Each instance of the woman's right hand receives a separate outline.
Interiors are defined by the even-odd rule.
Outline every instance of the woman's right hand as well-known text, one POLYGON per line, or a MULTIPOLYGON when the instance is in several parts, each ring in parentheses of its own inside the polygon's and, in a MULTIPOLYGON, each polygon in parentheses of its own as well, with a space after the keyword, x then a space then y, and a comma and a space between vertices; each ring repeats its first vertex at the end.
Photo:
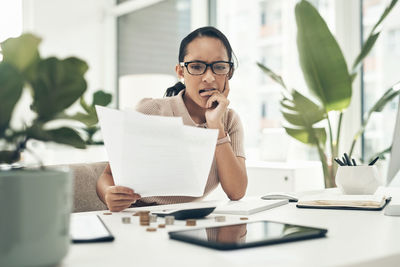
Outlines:
POLYGON ((115 186, 110 186, 106 188, 104 197, 106 204, 110 211, 114 212, 118 212, 128 208, 139 199, 142 197, 138 194, 134 193, 134 192, 135 191, 130 188, 122 186, 117 186, 113 185, 115 186))

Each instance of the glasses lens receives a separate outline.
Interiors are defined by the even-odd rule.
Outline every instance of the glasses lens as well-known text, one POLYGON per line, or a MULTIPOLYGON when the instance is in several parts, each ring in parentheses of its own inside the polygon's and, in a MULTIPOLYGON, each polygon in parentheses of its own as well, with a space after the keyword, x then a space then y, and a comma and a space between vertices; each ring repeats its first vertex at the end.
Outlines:
POLYGON ((230 69, 230 64, 225 62, 218 62, 213 64, 213 69, 214 73, 222 75, 225 75, 229 73, 230 69))
POLYGON ((189 63, 187 67, 190 74, 197 75, 203 74, 205 70, 206 66, 204 63, 198 62, 191 62, 193 63, 189 63))

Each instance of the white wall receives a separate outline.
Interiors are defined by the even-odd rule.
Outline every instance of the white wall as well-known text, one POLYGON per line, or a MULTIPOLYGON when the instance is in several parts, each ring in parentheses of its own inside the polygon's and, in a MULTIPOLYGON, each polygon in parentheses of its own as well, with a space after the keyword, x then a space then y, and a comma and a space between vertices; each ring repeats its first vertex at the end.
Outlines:
POLYGON ((101 88, 111 92, 115 92, 115 87, 111 87, 110 80, 114 74, 108 70, 111 59, 107 58, 110 53, 110 47, 114 41, 112 38, 112 33, 109 29, 109 18, 106 14, 106 10, 113 4, 114 0, 23 0, 23 25, 24 31, 32 32, 43 38, 40 50, 42 56, 55 56, 63 58, 71 56, 76 56, 86 61, 89 65, 89 70, 86 76, 88 83, 88 95, 101 88))

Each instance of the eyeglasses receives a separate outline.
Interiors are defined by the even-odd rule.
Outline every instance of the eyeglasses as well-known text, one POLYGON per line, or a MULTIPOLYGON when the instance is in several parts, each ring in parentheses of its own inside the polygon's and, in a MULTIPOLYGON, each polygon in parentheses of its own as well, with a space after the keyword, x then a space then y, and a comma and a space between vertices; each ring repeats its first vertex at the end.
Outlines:
POLYGON ((180 66, 185 67, 190 75, 201 75, 205 73, 207 69, 207 67, 210 67, 213 73, 217 75, 227 75, 231 70, 233 66, 232 62, 223 61, 219 61, 213 62, 209 64, 206 63, 201 61, 191 61, 187 62, 180 62, 180 66))

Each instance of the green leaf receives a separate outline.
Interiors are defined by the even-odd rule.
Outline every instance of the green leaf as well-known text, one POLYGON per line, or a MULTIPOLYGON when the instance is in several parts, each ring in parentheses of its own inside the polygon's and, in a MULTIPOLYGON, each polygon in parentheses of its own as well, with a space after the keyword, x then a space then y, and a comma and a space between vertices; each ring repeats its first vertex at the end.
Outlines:
POLYGON ((287 133, 296 139, 304 143, 312 145, 325 144, 326 138, 326 133, 324 128, 315 127, 314 124, 326 118, 326 114, 323 108, 296 90, 292 90, 290 100, 288 97, 284 98, 281 102, 282 107, 281 112, 286 121, 291 125, 286 127, 285 128, 287 133))
POLYGON ((3 61, 11 64, 18 68, 21 71, 25 71, 25 69, 33 63, 39 60, 39 56, 38 47, 41 41, 41 39, 31 34, 24 34, 16 38, 10 38, 5 41, 1 43, 1 47, 3 55, 3 61))
MULTIPOLYGON (((356 73, 359 66, 364 59, 369 53, 373 47, 376 41, 379 36, 380 32, 374 33, 377 28, 383 21, 391 11, 396 4, 398 0, 392 0, 391 2, 386 8, 377 22, 372 28, 370 33, 367 39, 364 43, 362 49, 360 53, 353 64, 352 71, 352 75, 356 73)), ((354 80, 354 77, 352 77, 352 80, 354 80)))
POLYGON ((93 101, 92 106, 98 105, 101 106, 106 106, 110 104, 112 100, 112 95, 103 91, 99 90, 100 91, 96 91, 93 96, 93 101))
POLYGON ((87 85, 83 75, 83 70, 87 70, 87 65, 84 61, 74 58, 62 60, 52 57, 39 62, 37 66, 37 70, 31 82, 33 90, 34 101, 32 107, 38 114, 41 121, 47 121, 53 118, 58 113, 70 106, 78 99, 82 96, 86 89, 87 85))
POLYGON ((365 43, 363 44, 362 49, 360 53, 353 64, 352 71, 352 79, 353 81, 355 77, 353 78, 354 73, 356 73, 359 66, 363 60, 369 53, 373 47, 380 34, 380 32, 377 33, 369 36, 365 43))
POLYGON ((284 127, 287 133, 288 134, 299 141, 305 144, 312 145, 316 145, 318 141, 321 144, 325 144, 327 135, 326 136, 326 132, 325 128, 313 128, 313 130, 314 134, 311 133, 309 129, 302 128, 298 127, 292 127, 286 126, 284 127), (316 135, 318 139, 315 138, 316 135))
POLYGON ((72 146, 78 148, 86 148, 85 143, 80 136, 76 131, 70 128, 66 127, 62 127, 57 129, 45 130, 37 125, 32 127, 27 130, 28 135, 27 136, 34 139, 44 141, 50 141, 58 143, 72 146))
POLYGON ((75 120, 83 123, 88 127, 90 127, 97 124, 98 123, 98 119, 96 115, 97 114, 86 114, 78 112, 74 115, 69 117, 69 119, 75 120))
POLYGON ((264 73, 265 73, 272 79, 276 82, 280 84, 283 88, 286 88, 286 86, 283 81, 282 77, 276 74, 270 69, 261 63, 257 62, 257 64, 261 69, 264 73))
POLYGON ((8 127, 11 117, 13 111, 16 104, 20 98, 23 90, 24 82, 22 75, 15 67, 5 61, 0 64, 0 98, 1 102, 0 107, 0 137, 4 135, 4 130, 8 127))
POLYGON ((338 44, 328 28, 325 22, 314 7, 308 2, 304 0, 297 4, 295 9, 297 28, 297 43, 300 63, 305 80, 310 90, 321 102, 327 111, 336 110, 342 110, 348 107, 350 103, 352 91, 351 84, 351 80, 344 57, 338 44))
POLYGON ((0 151, 0 164, 4 163, 9 164, 16 162, 20 160, 20 153, 16 152, 17 151, 13 151, 3 150, 5 151, 0 151))

